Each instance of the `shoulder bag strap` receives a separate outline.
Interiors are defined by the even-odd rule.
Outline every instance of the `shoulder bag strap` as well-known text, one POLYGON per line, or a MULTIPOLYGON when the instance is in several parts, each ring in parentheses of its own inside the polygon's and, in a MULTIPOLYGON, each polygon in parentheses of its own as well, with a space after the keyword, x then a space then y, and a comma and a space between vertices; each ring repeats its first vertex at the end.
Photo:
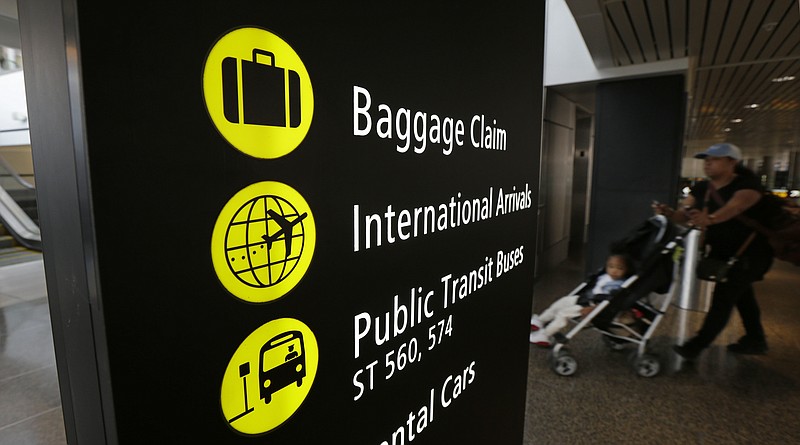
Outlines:
MULTIPOLYGON (((708 214, 708 205, 709 199, 713 185, 709 181, 707 184, 707 188, 705 194, 701 211, 706 215, 708 214)), ((706 229, 707 228, 703 227, 700 234, 699 245, 701 248, 701 253, 704 257, 707 254, 705 241, 706 229)))
MULTIPOLYGON (((753 231, 738 249, 734 258, 738 259, 752 242, 755 238, 757 232, 767 235, 770 231, 768 229, 756 221, 740 213, 736 218, 746 225, 754 229, 753 231)), ((708 185, 708 189, 706 199, 707 200, 709 194, 720 207, 725 206, 725 202, 711 182, 709 180, 708 185)), ((707 201, 705 206, 703 211, 707 211, 707 201)))
MULTIPOLYGON (((747 226, 752 228, 765 236, 769 236, 771 232, 767 227, 752 218, 751 218, 741 213, 734 217, 739 220, 747 226)), ((709 190, 714 200, 722 207, 725 203, 717 191, 709 181, 709 190)))

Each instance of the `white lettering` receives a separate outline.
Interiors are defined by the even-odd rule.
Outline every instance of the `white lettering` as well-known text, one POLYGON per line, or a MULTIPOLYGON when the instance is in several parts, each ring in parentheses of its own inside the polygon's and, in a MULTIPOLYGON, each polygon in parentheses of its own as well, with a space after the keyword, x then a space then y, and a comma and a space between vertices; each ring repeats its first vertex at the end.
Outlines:
MULTIPOLYGON (((443 155, 448 156, 453 153, 454 148, 464 146, 465 122, 456 118, 398 106, 395 113, 390 105, 383 103, 378 104, 376 114, 372 114, 373 97, 365 87, 353 86, 353 136, 368 136, 375 127, 375 135, 382 139, 396 139, 395 149, 399 154, 411 151, 416 154, 423 154, 430 144, 440 146, 443 155)), ((506 131, 483 124, 483 115, 474 115, 470 123, 470 142, 477 148, 505 149, 506 131)))
POLYGON ((353 89, 353 108, 354 106, 353 128, 354 136, 366 136, 370 132, 372 124, 371 117, 368 111, 371 105, 371 97, 369 91, 362 87, 354 86, 353 89), (363 128, 359 127, 360 117, 364 117, 366 125, 363 128), (365 104, 362 108, 359 104, 359 97, 364 97, 365 104))

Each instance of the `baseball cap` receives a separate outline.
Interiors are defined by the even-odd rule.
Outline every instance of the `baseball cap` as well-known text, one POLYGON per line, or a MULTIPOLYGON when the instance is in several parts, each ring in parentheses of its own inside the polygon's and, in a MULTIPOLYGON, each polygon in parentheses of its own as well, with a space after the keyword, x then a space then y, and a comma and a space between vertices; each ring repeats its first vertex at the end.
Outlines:
POLYGON ((716 157, 729 157, 736 160, 741 160, 742 158, 741 150, 736 145, 728 143, 720 143, 709 146, 705 151, 695 154, 693 158, 703 159, 709 156, 716 157))

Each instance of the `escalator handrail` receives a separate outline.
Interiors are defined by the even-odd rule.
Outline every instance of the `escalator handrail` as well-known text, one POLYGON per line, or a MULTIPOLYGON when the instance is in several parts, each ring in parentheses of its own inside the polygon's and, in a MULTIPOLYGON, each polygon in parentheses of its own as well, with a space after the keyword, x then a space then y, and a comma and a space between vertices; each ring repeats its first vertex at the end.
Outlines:
POLYGON ((34 190, 35 186, 30 183, 20 176, 18 172, 16 172, 8 162, 4 159, 2 155, 0 155, 0 166, 4 168, 11 176, 14 180, 24 187, 24 188, 34 190))
POLYGON ((42 250, 41 241, 41 234, 38 226, 20 207, 1 185, 0 188, 0 221, 5 226, 8 231, 19 243, 28 248, 38 250, 42 250))

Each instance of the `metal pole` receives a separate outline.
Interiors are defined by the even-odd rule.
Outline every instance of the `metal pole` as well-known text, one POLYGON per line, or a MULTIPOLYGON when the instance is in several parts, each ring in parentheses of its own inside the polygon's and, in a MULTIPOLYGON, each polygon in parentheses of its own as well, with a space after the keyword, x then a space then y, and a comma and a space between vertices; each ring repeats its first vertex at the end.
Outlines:
POLYGON ((694 277, 699 255, 699 248, 700 230, 690 230, 684 237, 685 248, 683 266, 681 276, 681 291, 678 300, 678 308, 695 310, 697 307, 698 294, 697 289, 698 280, 694 277))
POLYGON ((695 275, 695 271, 700 257, 700 230, 690 230, 684 237, 684 245, 685 249, 681 274, 681 289, 677 304, 681 309, 703 312, 707 312, 709 308, 715 284, 711 282, 698 280, 695 275))

